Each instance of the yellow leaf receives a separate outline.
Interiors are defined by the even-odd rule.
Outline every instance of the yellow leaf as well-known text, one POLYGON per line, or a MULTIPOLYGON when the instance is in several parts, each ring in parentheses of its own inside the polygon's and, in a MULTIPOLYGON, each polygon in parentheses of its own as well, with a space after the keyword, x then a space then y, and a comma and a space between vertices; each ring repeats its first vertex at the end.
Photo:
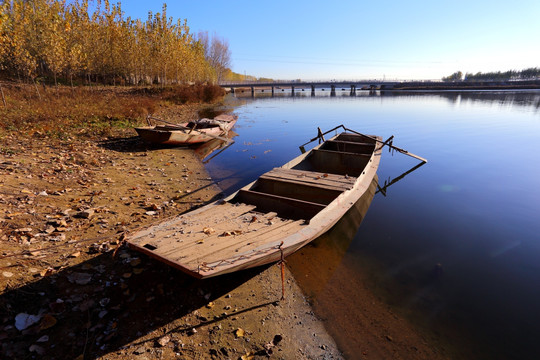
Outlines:
POLYGON ((245 331, 243 329, 239 328, 235 331, 235 335, 238 339, 240 337, 244 337, 245 333, 245 331))
POLYGON ((204 229, 203 227, 203 232, 208 235, 212 234, 212 233, 216 231, 213 228, 209 227, 205 227, 204 229))
POLYGON ((43 316, 40 326, 40 329, 43 330, 50 328, 56 324, 57 322, 56 318, 49 314, 47 314, 43 316))
POLYGON ((254 354, 251 352, 250 352, 246 353, 247 354, 241 356, 241 360, 252 360, 254 358, 254 354))

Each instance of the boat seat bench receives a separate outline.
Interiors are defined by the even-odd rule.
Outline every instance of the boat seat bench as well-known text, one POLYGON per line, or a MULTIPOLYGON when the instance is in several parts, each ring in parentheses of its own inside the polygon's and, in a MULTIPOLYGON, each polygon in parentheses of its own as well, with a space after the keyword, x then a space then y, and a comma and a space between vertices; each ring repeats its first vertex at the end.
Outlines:
POLYGON ((332 190, 336 190, 342 192, 351 189, 356 181, 355 177, 319 172, 305 171, 294 169, 275 168, 263 175, 259 178, 283 181, 300 184, 316 188, 332 190))
POLYGON ((240 189, 233 201, 254 205, 256 206, 256 210, 262 212, 273 211, 277 212, 279 216, 291 219, 297 220, 301 219, 308 220, 310 219, 327 206, 325 205, 316 203, 277 195, 249 190, 240 189))
POLYGON ((312 149, 311 154, 307 157, 305 162, 298 164, 294 168, 298 170, 315 171, 335 174, 337 175, 360 176, 371 159, 371 154, 364 154, 352 153, 320 149, 312 149))
POLYGON ((347 141, 332 140, 328 140, 319 148, 323 150, 338 151, 348 153, 352 153, 370 155, 372 154, 375 144, 371 143, 367 143, 363 142, 363 143, 347 141))

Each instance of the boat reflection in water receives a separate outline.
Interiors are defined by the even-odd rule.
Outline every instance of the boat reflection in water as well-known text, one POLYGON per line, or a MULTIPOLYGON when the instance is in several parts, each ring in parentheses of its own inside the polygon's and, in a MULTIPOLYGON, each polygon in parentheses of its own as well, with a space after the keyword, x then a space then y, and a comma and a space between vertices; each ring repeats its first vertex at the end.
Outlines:
POLYGON ((205 164, 220 154, 228 148, 235 143, 232 139, 239 134, 231 130, 230 130, 225 137, 231 141, 227 141, 222 140, 218 139, 213 139, 204 143, 192 146, 192 148, 197 155, 203 162, 205 164))
POLYGON ((371 349, 370 354, 378 358, 391 358, 395 349, 386 344, 381 344, 378 334, 388 332, 387 324, 391 323, 395 338, 401 333, 411 334, 409 328, 401 322, 397 324, 396 318, 372 291, 371 282, 359 269, 358 258, 348 253, 348 249, 355 237, 376 193, 386 196, 386 189, 424 164, 419 164, 397 177, 379 185, 377 174, 368 189, 360 199, 331 230, 287 258, 287 265, 318 317, 325 321, 325 328, 334 339, 346 358, 357 359, 367 348, 371 349))
POLYGON ((295 253, 286 258, 287 265, 307 297, 314 299, 323 290, 342 260, 359 227, 367 212, 377 189, 378 178, 376 174, 365 193, 356 203, 340 220, 332 229, 321 236, 310 244, 300 249, 295 253))
POLYGON ((380 193, 386 197, 386 192, 388 188, 425 164, 424 161, 392 179, 386 180, 383 184, 379 184, 378 176, 376 175, 365 194, 359 200, 331 230, 321 236, 310 245, 301 249, 287 259, 288 266, 304 292, 309 297, 316 297, 319 292, 324 288, 336 269, 341 263, 367 212, 375 194, 380 193))

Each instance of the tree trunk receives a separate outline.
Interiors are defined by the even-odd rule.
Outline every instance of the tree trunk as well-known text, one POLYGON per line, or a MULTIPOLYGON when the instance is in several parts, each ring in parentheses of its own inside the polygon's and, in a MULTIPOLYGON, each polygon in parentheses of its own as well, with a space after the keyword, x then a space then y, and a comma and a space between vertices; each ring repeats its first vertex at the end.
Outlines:
POLYGON ((4 94, 1 84, 0 85, 0 91, 2 98, 5 109, 6 107, 7 109, 7 105, 4 94))
POLYGON ((42 98, 40 94, 39 90, 35 81, 35 79, 33 79, 34 86, 38 95, 40 102, 42 99, 42 98))

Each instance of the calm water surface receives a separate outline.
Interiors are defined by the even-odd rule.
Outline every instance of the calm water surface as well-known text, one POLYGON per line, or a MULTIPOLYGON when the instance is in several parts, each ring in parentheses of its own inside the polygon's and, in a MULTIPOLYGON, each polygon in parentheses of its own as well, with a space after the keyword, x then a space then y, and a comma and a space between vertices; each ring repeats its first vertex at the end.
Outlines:
MULTIPOLYGON (((351 98, 345 91, 332 98, 321 92, 312 98, 307 91, 293 97, 287 92, 278 97, 233 98, 234 111, 238 116, 236 143, 207 164, 209 171, 227 193, 231 193, 273 167, 281 165, 299 154, 298 146, 315 137, 317 126, 324 130, 340 124, 364 133, 381 135, 384 139, 395 134, 394 144, 428 159, 427 163, 387 189, 386 194, 377 193, 362 224, 351 241, 343 260, 353 272, 367 274, 374 290, 385 301, 435 337, 452 344, 458 349, 454 356, 466 358, 503 358, 536 359, 540 358, 540 273, 540 92, 460 92, 359 94, 351 98)), ((380 184, 403 173, 419 162, 407 156, 385 152, 378 171, 380 184)), ((323 315, 331 322, 332 312, 323 315)))

